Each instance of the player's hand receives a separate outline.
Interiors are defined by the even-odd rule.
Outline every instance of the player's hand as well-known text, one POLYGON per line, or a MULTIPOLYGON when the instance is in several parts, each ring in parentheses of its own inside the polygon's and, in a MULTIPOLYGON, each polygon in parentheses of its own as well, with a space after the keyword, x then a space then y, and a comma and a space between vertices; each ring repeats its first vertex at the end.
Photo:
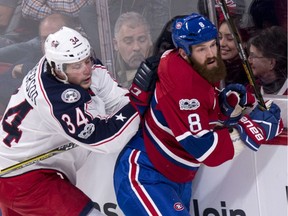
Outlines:
POLYGON ((151 98, 152 95, 155 88, 155 86, 157 78, 157 70, 160 59, 158 56, 156 57, 151 57, 142 62, 137 70, 131 86, 129 89, 130 95, 129 93, 131 103, 135 105, 141 116, 143 116, 145 112, 149 106, 151 98))
POLYGON ((283 122, 280 116, 281 110, 276 104, 271 101, 267 101, 265 104, 268 109, 263 111, 257 106, 249 115, 245 115, 241 118, 236 126, 235 126, 239 133, 240 133, 240 137, 245 144, 250 148, 255 151, 259 150, 260 145, 267 141, 272 139, 280 134, 283 130, 283 122))
POLYGON ((220 92, 219 97, 219 103, 221 112, 224 116, 223 118, 222 116, 223 123, 226 125, 232 125, 236 124, 241 117, 242 115, 243 110, 247 107, 251 107, 255 104, 256 100, 254 96, 251 93, 247 92, 245 87, 241 84, 230 84, 220 92))

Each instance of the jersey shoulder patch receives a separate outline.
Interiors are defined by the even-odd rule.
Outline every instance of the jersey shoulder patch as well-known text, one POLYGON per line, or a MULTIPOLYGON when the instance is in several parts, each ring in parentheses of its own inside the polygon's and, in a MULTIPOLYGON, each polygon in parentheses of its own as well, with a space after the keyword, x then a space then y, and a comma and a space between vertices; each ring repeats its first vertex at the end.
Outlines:
POLYGON ((63 102, 68 103, 74 103, 78 101, 81 97, 81 95, 79 91, 75 89, 71 88, 66 89, 61 95, 61 100, 62 98, 63 102))
POLYGON ((200 106, 200 102, 196 99, 181 99, 179 102, 180 110, 195 110, 199 108, 200 106))

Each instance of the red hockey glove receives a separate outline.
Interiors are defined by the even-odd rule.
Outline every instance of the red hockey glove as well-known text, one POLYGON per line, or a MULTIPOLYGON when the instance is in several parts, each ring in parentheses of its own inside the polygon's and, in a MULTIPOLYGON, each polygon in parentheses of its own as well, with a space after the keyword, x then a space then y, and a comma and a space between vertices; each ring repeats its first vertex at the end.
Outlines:
POLYGON ((160 57, 158 56, 153 56, 151 57, 146 59, 146 61, 141 63, 136 73, 131 86, 129 89, 130 94, 129 95, 131 103, 134 105, 139 112, 142 117, 149 106, 151 98, 152 95, 155 88, 156 81, 157 79, 157 70, 160 59, 160 57))
POLYGON ((237 124, 242 115, 242 111, 247 107, 253 107, 256 101, 255 97, 250 93, 246 91, 245 87, 241 84, 230 84, 220 92, 219 97, 219 102, 221 113, 224 115, 220 115, 220 119, 223 124, 228 126, 237 124))
POLYGON ((279 107, 271 101, 265 103, 268 108, 270 109, 262 111, 258 105, 249 115, 245 115, 241 118, 236 126, 236 128, 240 134, 240 137, 245 144, 250 148, 255 151, 259 150, 260 145, 264 143, 268 140, 270 140, 279 135, 283 130, 283 122, 280 116, 281 111, 279 107))

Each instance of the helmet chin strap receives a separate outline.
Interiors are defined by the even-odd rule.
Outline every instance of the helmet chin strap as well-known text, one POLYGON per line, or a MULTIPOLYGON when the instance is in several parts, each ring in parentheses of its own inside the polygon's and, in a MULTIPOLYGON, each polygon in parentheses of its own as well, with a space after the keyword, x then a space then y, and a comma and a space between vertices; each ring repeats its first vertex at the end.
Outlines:
POLYGON ((56 79, 64 83, 65 84, 69 84, 68 77, 65 73, 65 72, 62 71, 61 73, 64 75, 65 79, 64 80, 59 78, 60 77, 56 76, 56 79))
POLYGON ((65 72, 61 71, 61 75, 62 73, 64 77, 64 79, 61 79, 57 74, 56 72, 55 74, 55 69, 53 68, 51 68, 52 72, 52 76, 53 74, 55 78, 59 81, 63 82, 65 84, 69 84, 68 77, 65 72))

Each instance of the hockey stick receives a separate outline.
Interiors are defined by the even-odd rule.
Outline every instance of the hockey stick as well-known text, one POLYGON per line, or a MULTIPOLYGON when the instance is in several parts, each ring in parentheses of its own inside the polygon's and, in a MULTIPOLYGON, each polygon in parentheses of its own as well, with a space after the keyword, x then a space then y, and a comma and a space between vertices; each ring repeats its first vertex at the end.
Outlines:
POLYGON ((40 161, 42 161, 55 155, 69 150, 74 148, 78 146, 77 145, 73 143, 69 143, 53 149, 47 152, 36 156, 23 161, 8 167, 1 170, 0 171, 0 177, 8 173, 18 170, 36 163, 40 161))
POLYGON ((250 85, 253 87, 255 95, 259 105, 262 110, 266 110, 267 109, 263 98, 256 82, 255 79, 252 69, 249 63, 244 49, 242 45, 241 39, 239 35, 238 31, 234 23, 229 14, 228 8, 225 0, 220 0, 221 3, 220 6, 226 21, 229 28, 232 33, 233 37, 239 53, 240 57, 241 57, 243 66, 249 81, 250 85))

